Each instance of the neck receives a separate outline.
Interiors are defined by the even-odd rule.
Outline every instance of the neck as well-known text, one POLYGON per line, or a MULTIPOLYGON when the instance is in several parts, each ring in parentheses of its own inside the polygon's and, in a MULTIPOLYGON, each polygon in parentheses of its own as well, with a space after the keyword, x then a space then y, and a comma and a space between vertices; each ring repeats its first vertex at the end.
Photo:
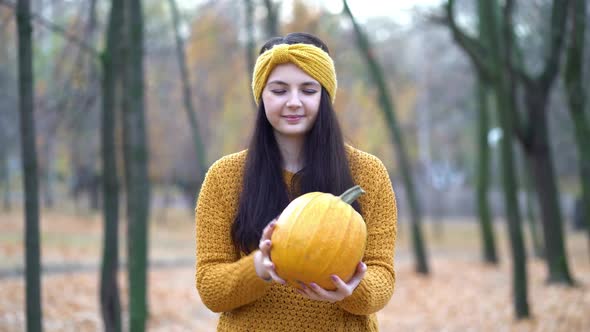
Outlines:
POLYGON ((303 158, 302 153, 305 137, 286 137, 275 133, 275 138, 282 157, 283 163, 283 168, 289 172, 294 173, 298 172, 299 170, 303 168, 303 158))

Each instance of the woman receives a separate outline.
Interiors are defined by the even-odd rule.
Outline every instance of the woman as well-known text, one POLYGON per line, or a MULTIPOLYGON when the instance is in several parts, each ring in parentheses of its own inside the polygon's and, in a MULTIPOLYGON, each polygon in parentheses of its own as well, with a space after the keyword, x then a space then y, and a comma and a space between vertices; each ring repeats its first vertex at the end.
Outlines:
POLYGON ((252 89, 258 108, 254 132, 248 149, 222 158, 211 166, 202 187, 196 207, 197 245, 196 285, 203 303, 214 312, 221 312, 217 331, 378 331, 376 312, 385 306, 393 292, 395 278, 393 261, 397 214, 395 199, 386 168, 378 158, 345 144, 332 106, 336 93, 337 84, 333 61, 325 44, 315 36, 303 33, 293 33, 286 36, 270 39, 261 49, 253 74, 252 89), (353 206, 363 217, 367 226, 367 245, 365 254, 353 277, 347 283, 337 277, 332 277, 336 290, 328 291, 315 284, 302 285, 302 291, 286 285, 275 270, 270 257, 271 237, 275 219, 292 199, 304 193, 318 191, 339 195, 355 184, 360 185, 366 192, 353 206))

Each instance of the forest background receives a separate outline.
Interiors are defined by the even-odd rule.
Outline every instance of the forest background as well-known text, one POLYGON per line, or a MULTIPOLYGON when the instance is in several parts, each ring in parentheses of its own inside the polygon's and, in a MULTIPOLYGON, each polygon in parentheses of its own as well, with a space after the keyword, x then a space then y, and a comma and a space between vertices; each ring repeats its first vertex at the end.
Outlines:
MULTIPOLYGON (((125 146, 128 127, 124 110, 126 92, 133 91, 133 83, 113 81, 115 106, 112 130, 115 173, 121 188, 117 240, 121 266, 117 273, 122 295, 123 327, 146 319, 149 330, 213 329, 216 316, 202 305, 194 288, 194 205, 205 169, 221 156, 244 149, 251 132, 255 111, 250 88, 253 60, 262 42, 271 36, 302 30, 318 35, 328 44, 338 72, 338 91, 335 106, 347 142, 380 158, 389 170, 399 207, 398 284, 392 303, 379 314, 383 330, 439 330, 490 329, 567 330, 590 327, 584 312, 590 311, 590 256, 583 209, 584 158, 580 146, 590 141, 590 136, 576 136, 579 119, 572 116, 568 81, 569 51, 575 36, 575 1, 566 1, 556 73, 546 92, 546 136, 556 183, 556 199, 568 268, 552 267, 544 248, 550 243, 548 217, 536 188, 542 188, 526 143, 518 144, 518 127, 508 136, 496 105, 504 105, 494 78, 487 78, 489 86, 482 106, 480 88, 487 76, 453 28, 453 22, 469 36, 479 37, 482 46, 494 45, 482 32, 482 1, 421 1, 408 5, 370 1, 349 1, 349 12, 340 1, 293 0, 289 1, 162 1, 123 1, 126 13, 140 13, 143 20, 141 52, 143 119, 146 182, 150 193, 137 203, 147 210, 142 217, 126 213, 137 192, 127 171, 135 164, 125 146), (519 225, 509 220, 502 141, 508 137, 514 152, 515 205, 520 209, 519 225), (139 280, 139 312, 134 314, 131 286, 135 279, 125 264, 135 253, 124 246, 137 241, 147 248, 139 259, 139 280), (490 259, 483 230, 480 188, 483 175, 486 180, 485 197, 498 250, 496 262, 490 259), (523 295, 534 309, 522 312, 522 295, 511 263, 528 271, 529 295, 523 295), (529 262, 520 261, 514 245, 520 231, 529 262), (147 231, 130 233, 125 225, 135 217, 147 231), (499 289, 487 304, 477 298, 491 288, 499 289), (487 168, 482 176, 482 151, 488 151, 487 168), (481 127, 481 112, 489 114, 487 126, 481 127), (189 307, 185 310, 173 310, 180 302, 189 307), (446 9, 453 5, 453 21, 446 9), (458 293, 465 282, 472 287, 458 293)), ((48 330, 100 330, 107 319, 99 290, 100 269, 105 267, 106 224, 104 154, 105 56, 109 52, 109 28, 117 1, 32 0, 29 8, 32 36, 34 140, 38 179, 40 268, 39 321, 48 330)), ((26 304, 31 289, 25 280, 30 220, 27 214, 23 138, 19 82, 23 57, 19 50, 19 2, 0 0, 0 330, 17 331, 34 325, 26 304)), ((556 28, 554 23, 559 1, 507 1, 497 7, 505 12, 509 3, 519 67, 533 76, 546 70, 556 28)), ((527 112, 528 84, 526 79, 512 87, 516 107, 510 109, 531 123, 542 115, 527 112)), ((574 68, 584 82, 590 77, 590 33, 582 34, 583 53, 574 68)), ((123 19, 117 39, 126 41, 133 25, 123 19)), ((582 20, 590 20, 589 8, 583 7, 582 20)), ((581 112, 587 123, 589 107, 584 105, 581 112)), ((581 86, 587 101, 590 87, 581 86)))

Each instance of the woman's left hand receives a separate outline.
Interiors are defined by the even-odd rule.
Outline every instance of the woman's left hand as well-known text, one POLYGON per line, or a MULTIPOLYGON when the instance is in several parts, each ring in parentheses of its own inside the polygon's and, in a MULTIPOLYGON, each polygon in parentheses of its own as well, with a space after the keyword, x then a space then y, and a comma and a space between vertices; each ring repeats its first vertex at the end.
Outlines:
POLYGON ((352 294, 363 278, 367 270, 366 263, 360 262, 357 266, 356 271, 352 278, 346 283, 336 275, 332 275, 332 281, 337 289, 332 291, 324 289, 315 283, 312 283, 308 285, 300 283, 301 289, 296 289, 300 294, 310 299, 314 300, 331 302, 332 303, 340 301, 352 294))

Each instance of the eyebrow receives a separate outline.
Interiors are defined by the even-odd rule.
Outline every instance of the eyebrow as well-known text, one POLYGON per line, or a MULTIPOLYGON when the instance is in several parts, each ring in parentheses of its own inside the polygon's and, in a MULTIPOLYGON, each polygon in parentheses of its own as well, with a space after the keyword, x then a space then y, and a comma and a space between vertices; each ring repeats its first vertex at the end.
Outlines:
MULTIPOLYGON (((289 84, 283 81, 278 80, 274 80, 272 81, 267 83, 267 85, 274 84, 276 84, 288 86, 289 84)), ((312 85, 316 86, 320 86, 321 85, 317 82, 313 81, 307 81, 300 84, 303 86, 312 85)))

